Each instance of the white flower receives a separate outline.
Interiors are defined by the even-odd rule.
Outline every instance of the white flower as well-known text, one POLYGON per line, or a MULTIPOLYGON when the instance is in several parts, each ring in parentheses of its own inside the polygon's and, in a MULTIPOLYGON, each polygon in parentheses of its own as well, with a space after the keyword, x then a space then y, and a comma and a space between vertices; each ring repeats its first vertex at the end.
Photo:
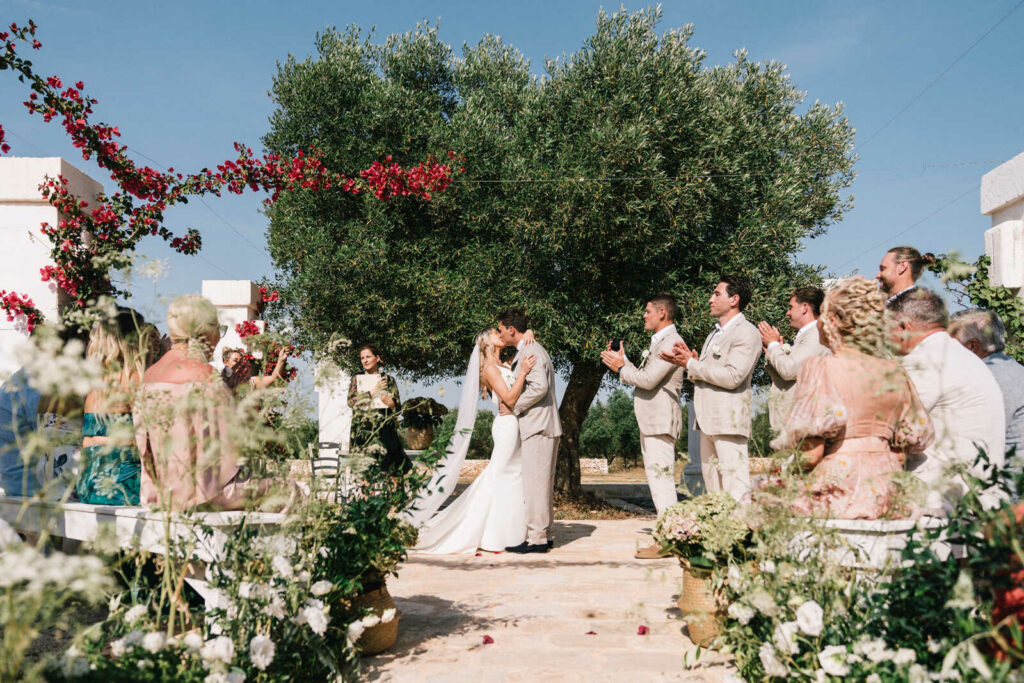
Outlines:
POLYGON ((779 609, 773 597, 766 590, 760 589, 747 595, 746 599, 749 603, 752 606, 765 616, 773 617, 778 613, 779 609))
POLYGON ((729 565, 727 572, 727 579, 728 583, 735 587, 740 585, 742 581, 742 574, 737 566, 733 565, 729 565))
POLYGON ((272 561, 272 566, 275 572, 281 577, 285 579, 292 579, 294 576, 294 571, 292 566, 282 555, 276 555, 272 561))
POLYGON ((252 638, 249 649, 250 659, 255 667, 263 672, 273 661, 275 654, 275 645, 272 639, 268 635, 260 634, 252 638))
POLYGON ((822 607, 815 601, 811 600, 802 604, 796 611, 796 621, 801 632, 814 637, 821 635, 823 628, 823 619, 824 613, 822 607))
POLYGON ((299 572, 296 577, 298 581, 303 582, 301 583, 306 583, 310 580, 311 576, 308 570, 304 570, 299 572))
POLYGON ((246 677, 244 672, 237 670, 233 670, 227 674, 226 679, 226 683, 244 683, 246 677))
POLYGON ((353 643, 357 641, 365 629, 360 621, 355 621, 348 626, 347 631, 347 637, 353 643))
POLYGON ((311 593, 315 596, 322 596, 327 594, 334 588, 334 584, 330 581, 326 580, 322 580, 314 583, 310 589, 311 593))
POLYGON ((815 678, 814 679, 816 683, 828 683, 829 676, 825 671, 821 669, 817 669, 814 673, 815 678))
POLYGON ((929 679, 927 670, 921 664, 914 664, 909 669, 907 673, 907 679, 908 683, 925 683, 929 679))
POLYGON ((831 645, 824 648, 818 655, 818 660, 822 669, 828 674, 832 676, 846 676, 850 671, 849 667, 846 663, 847 648, 844 646, 831 645))
POLYGON ((388 623, 394 620, 397 614, 396 608, 390 608, 383 611, 380 619, 381 623, 388 623))
POLYGON ((108 611, 112 613, 117 611, 120 607, 122 594, 118 594, 110 598, 108 605, 108 611))
POLYGON ((110 648, 112 657, 119 658, 125 654, 127 650, 124 639, 117 639, 110 642, 110 648))
POLYGON ((185 646, 188 653, 194 653, 199 651, 203 645, 203 638, 198 632, 194 631, 188 633, 183 637, 182 641, 185 646))
POLYGON ((200 655, 206 665, 220 662, 230 664, 234 657, 235 651, 234 644, 230 637, 220 636, 219 637, 206 641, 200 649, 200 655))
POLYGON ((137 661, 137 668, 141 670, 145 670, 151 668, 154 664, 149 660, 145 659, 141 659, 137 661))
POLYGON ((909 648, 898 648, 892 658, 893 663, 899 666, 909 665, 916 661, 916 651, 909 648))
POLYGON ((364 617, 360 620, 363 626, 367 629, 372 628, 376 626, 380 623, 380 617, 375 614, 371 614, 364 617))
POLYGON ((166 637, 164 633, 155 631, 146 634, 142 640, 142 647, 150 653, 155 654, 162 650, 166 642, 166 637))
POLYGON ((123 618, 125 622, 131 625, 143 618, 148 614, 148 607, 145 605, 135 605, 126 612, 123 618))
POLYGON ((137 629, 131 631, 123 638, 125 646, 130 648, 141 645, 143 639, 145 634, 143 631, 137 629))
POLYGON ((714 355, 719 355, 721 352, 721 348, 719 345, 715 344, 711 346, 711 350, 714 355))
POLYGON ((788 677, 789 673, 788 669, 778 658, 775 650, 771 643, 763 642, 759 650, 759 658, 765 670, 766 675, 770 677, 788 677))
POLYGON ((295 618, 294 622, 298 624, 308 624, 311 630, 318 635, 322 635, 325 633, 329 620, 324 611, 324 606, 321 600, 311 599, 307 601, 306 605, 295 618))
POLYGON ((322 558, 326 558, 329 554, 329 551, 327 547, 323 546, 321 546, 319 550, 319 554, 322 558))
POLYGON ((776 566, 773 560, 767 559, 769 560, 764 560, 759 563, 759 568, 762 572, 770 574, 776 572, 776 566))
POLYGON ((877 663, 891 660, 895 653, 888 649, 887 645, 882 638, 870 639, 864 638, 854 644, 854 652, 863 656, 872 662, 877 663))
POLYGON ((939 653, 943 647, 942 643, 929 638, 927 642, 927 648, 930 653, 935 654, 939 653))
POLYGON ((788 654, 795 654, 799 653, 800 647, 796 637, 799 628, 797 622, 791 621, 777 625, 773 634, 773 641, 778 651, 788 654))
POLYGON ((789 354, 793 346, 789 343, 782 343, 781 346, 782 350, 786 353, 789 354))
POLYGON ((757 613, 755 609, 743 603, 735 602, 729 605, 727 612, 729 617, 737 620, 741 625, 747 625, 750 621, 757 613))
POLYGON ((272 599, 263 609, 264 613, 277 619, 281 619, 285 618, 285 604, 283 600, 279 595, 275 595, 272 599))
POLYGON ((865 683, 882 683, 881 677, 876 673, 872 673, 865 679, 865 683))

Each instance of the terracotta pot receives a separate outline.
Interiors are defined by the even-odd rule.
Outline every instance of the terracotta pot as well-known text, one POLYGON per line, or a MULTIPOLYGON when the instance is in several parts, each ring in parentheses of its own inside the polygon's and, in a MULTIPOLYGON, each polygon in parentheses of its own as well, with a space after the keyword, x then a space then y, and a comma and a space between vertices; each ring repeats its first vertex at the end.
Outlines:
POLYGON ((720 634, 726 606, 722 595, 712 590, 712 571, 693 568, 685 559, 680 558, 680 563, 683 569, 682 589, 677 604, 683 615, 691 639, 697 646, 706 647, 720 634))
POLYGON ((352 601, 353 606, 357 608, 370 608, 372 614, 381 616, 386 609, 396 608, 395 618, 387 623, 381 623, 366 629, 359 638, 356 644, 363 655, 373 655, 387 650, 395 644, 398 631, 398 622, 401 616, 385 585, 379 589, 357 596, 352 601))
POLYGON ((416 450, 424 450, 430 446, 435 438, 433 425, 428 425, 422 428, 409 426, 406 430, 406 442, 409 449, 416 450))

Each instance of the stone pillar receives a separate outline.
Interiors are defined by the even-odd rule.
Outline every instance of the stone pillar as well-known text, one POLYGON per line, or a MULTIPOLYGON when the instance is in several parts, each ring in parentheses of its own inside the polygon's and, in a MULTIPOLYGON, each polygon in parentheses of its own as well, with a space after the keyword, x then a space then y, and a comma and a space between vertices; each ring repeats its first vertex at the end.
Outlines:
MULTIPOLYGON (((331 361, 320 361, 315 370, 315 384, 318 396, 319 439, 321 443, 337 443, 341 453, 348 453, 352 413, 348 403, 348 391, 351 377, 331 361)), ((334 455, 329 449, 325 449, 323 455, 334 455)))
POLYGON ((990 277, 992 284, 1018 290, 1018 296, 1024 294, 1021 289, 1024 284, 1024 153, 983 175, 980 199, 981 212, 991 217, 991 228, 985 232, 985 252, 991 259, 990 277))
POLYGON ((701 465, 700 442, 700 432, 695 429, 696 417, 692 398, 687 398, 686 404, 688 417, 687 422, 687 441, 688 461, 683 470, 683 479, 681 483, 693 496, 702 495, 705 491, 701 465))
MULTIPOLYGON (((241 348, 245 347, 235 328, 240 322, 255 320, 260 302, 260 293, 257 285, 252 280, 203 280, 202 285, 202 296, 211 301, 217 309, 219 322, 223 330, 222 337, 215 350, 211 363, 218 371, 223 369, 221 353, 224 347, 241 348)), ((264 321, 256 321, 262 331, 265 327, 264 321)))
MULTIPOLYGON (((39 188, 46 178, 62 176, 68 180, 68 190, 75 195, 93 204, 103 188, 100 183, 58 157, 44 158, 0 157, 0 246, 0 288, 26 295, 31 299, 46 321, 53 322, 67 301, 54 282, 41 282, 39 269, 55 262, 50 258, 51 242, 41 232, 41 223, 58 224, 60 217, 57 211, 42 195, 39 188)), ((28 335, 24 319, 8 322, 5 313, 0 313, 0 378, 18 369, 11 356, 11 349, 28 335)))

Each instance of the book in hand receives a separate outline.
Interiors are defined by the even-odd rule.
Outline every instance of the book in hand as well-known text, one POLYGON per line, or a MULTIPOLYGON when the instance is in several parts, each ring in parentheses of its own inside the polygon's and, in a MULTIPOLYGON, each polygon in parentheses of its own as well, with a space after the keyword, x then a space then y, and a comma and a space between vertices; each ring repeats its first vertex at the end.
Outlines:
POLYGON ((386 409, 387 407, 382 400, 383 393, 386 393, 384 389, 378 387, 382 380, 381 374, 364 374, 356 375, 357 387, 357 391, 361 393, 373 393, 371 407, 375 409, 386 409))

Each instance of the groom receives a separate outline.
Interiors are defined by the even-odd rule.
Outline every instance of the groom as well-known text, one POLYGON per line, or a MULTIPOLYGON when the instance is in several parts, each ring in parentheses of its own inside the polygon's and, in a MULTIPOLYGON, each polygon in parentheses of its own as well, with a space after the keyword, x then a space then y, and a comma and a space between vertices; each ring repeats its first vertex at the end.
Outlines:
POLYGON ((513 367, 525 356, 536 356, 536 363, 526 376, 526 384, 512 411, 519 418, 523 479, 526 501, 527 539, 522 544, 505 548, 511 553, 546 553, 552 547, 551 526, 553 515, 553 489, 556 457, 561 430, 555 391, 555 377, 552 362, 546 351, 539 343, 523 345, 523 335, 529 328, 527 316, 522 310, 513 308, 506 311, 499 317, 499 334, 503 344, 516 346, 518 351, 513 367))

